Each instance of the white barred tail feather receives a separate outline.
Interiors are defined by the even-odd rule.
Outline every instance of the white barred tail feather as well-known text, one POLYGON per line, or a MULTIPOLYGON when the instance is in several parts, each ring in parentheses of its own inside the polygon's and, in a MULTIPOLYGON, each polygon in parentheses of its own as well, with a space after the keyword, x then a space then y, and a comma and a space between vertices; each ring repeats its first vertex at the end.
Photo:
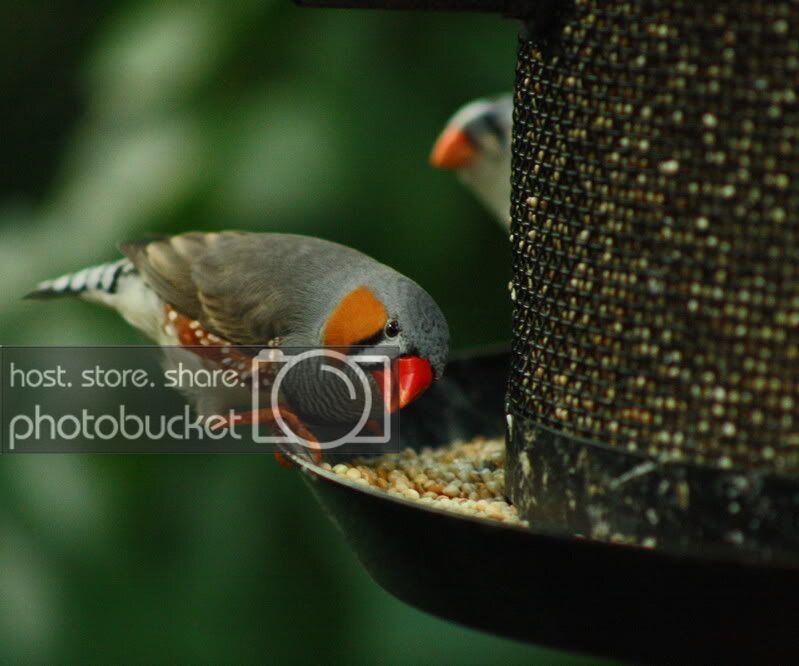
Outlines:
POLYGON ((24 297, 30 299, 44 299, 70 295, 78 295, 88 292, 102 292, 108 294, 116 294, 119 284, 120 278, 136 271, 129 259, 121 259, 116 261, 103 264, 41 282, 34 290, 24 297))
POLYGON ((126 258, 103 264, 41 282, 36 289, 24 297, 28 299, 49 299, 67 296, 76 296, 85 300, 103 305, 115 310, 129 323, 160 344, 175 344, 174 336, 170 336, 164 328, 164 303, 142 279, 132 262, 126 258))

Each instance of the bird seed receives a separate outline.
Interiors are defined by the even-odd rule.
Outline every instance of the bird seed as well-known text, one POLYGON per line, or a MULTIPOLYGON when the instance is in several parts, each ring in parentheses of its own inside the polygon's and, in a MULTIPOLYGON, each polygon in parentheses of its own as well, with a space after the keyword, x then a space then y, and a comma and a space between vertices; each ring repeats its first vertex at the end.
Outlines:
POLYGON ((337 464, 323 463, 322 468, 353 481, 381 490, 393 496, 415 501, 421 504, 461 514, 513 524, 527 526, 527 522, 520 519, 516 509, 505 497, 505 445, 502 439, 477 438, 469 442, 456 442, 448 446, 437 448, 425 448, 418 452, 410 448, 398 453, 390 453, 371 459, 357 459, 350 462, 337 464))

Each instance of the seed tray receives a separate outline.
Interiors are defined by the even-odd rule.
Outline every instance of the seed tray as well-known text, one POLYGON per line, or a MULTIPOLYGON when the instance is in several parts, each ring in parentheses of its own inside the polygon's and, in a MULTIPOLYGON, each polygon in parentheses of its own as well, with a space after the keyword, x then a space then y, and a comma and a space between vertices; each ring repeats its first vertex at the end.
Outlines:
MULTIPOLYGON (((734 663, 766 658, 786 662, 799 658, 795 627, 799 625, 799 568, 791 565, 668 552, 632 545, 601 542, 536 527, 524 528, 447 512, 393 496, 339 476, 295 455, 312 491, 351 544, 362 564, 378 584, 400 599, 424 611, 478 629, 519 640, 596 655, 652 663, 719 661, 734 663)), ((509 357, 505 352, 452 361, 445 376, 423 399, 402 412, 402 444, 414 447, 479 436, 493 437, 504 432, 503 404, 509 357)))

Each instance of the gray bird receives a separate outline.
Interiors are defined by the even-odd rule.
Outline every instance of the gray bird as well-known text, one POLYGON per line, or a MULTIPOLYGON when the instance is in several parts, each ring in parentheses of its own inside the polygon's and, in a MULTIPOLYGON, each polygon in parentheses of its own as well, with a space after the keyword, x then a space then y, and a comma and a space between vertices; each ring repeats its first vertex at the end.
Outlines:
MULTIPOLYGON (((370 381, 383 401, 372 406, 373 414, 402 409, 442 376, 447 356, 449 331, 446 320, 432 297, 413 280, 357 251, 329 241, 298 235, 227 231, 215 233, 192 232, 156 240, 121 244, 126 258, 43 282, 27 297, 40 299, 71 294, 115 309, 126 320, 162 346, 206 346, 209 354, 235 346, 283 349, 333 347, 356 359, 359 355, 383 353, 391 359, 390 383, 382 368, 365 365, 370 381)), ((297 365, 281 384, 285 412, 299 425, 345 423, 353 418, 352 398, 330 372, 322 372, 323 360, 297 365)), ((224 407, 212 395, 200 396, 199 413, 219 413, 224 407)), ((274 415, 251 412, 243 420, 270 420, 274 415)))
POLYGON ((510 223, 511 176, 511 149, 513 105, 511 93, 499 97, 475 100, 460 108, 450 119, 436 141, 430 156, 431 164, 437 168, 453 170, 506 229, 510 223))

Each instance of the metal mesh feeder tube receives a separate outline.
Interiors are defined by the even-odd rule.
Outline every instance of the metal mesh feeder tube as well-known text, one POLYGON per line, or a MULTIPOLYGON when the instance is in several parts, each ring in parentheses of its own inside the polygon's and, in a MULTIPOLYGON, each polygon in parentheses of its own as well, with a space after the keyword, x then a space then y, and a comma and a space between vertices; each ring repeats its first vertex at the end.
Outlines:
POLYGON ((513 350, 508 395, 510 489, 524 518, 556 530, 644 545, 706 552, 734 550, 756 556, 796 559, 799 552, 799 272, 799 108, 795 91, 799 82, 799 9, 794 3, 605 2, 580 0, 546 33, 531 33, 520 39, 516 81, 512 178, 513 350))

